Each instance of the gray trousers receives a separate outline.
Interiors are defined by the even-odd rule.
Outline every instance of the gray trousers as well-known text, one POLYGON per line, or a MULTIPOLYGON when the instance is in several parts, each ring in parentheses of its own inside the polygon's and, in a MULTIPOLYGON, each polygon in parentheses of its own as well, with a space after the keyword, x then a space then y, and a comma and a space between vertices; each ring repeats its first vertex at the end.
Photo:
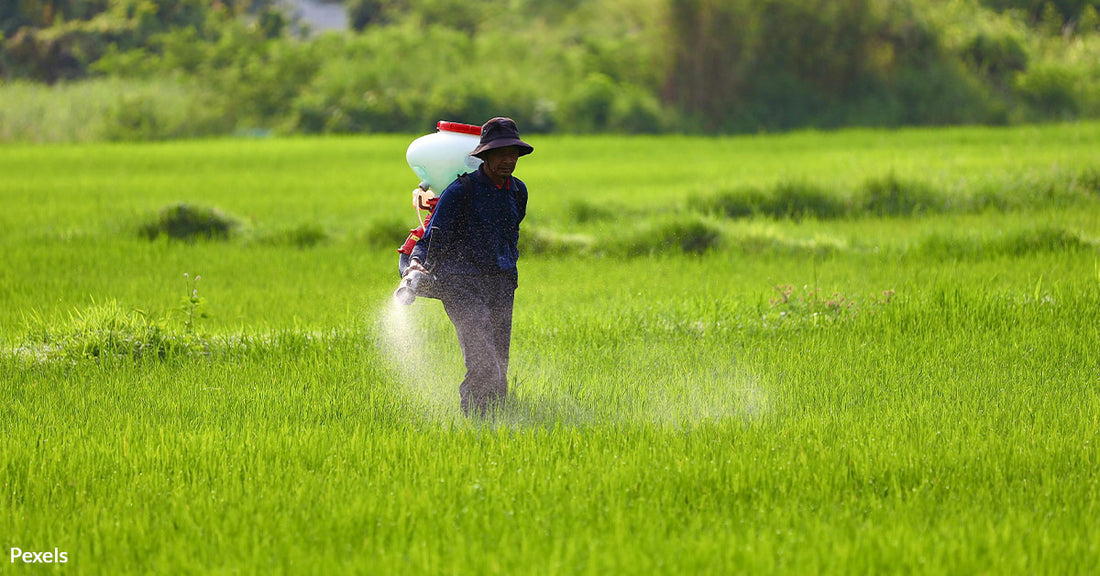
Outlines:
POLYGON ((492 408, 502 407, 507 395, 507 376, 514 298, 518 277, 515 271, 496 274, 480 275, 450 275, 441 279, 440 298, 447 314, 455 328, 462 352, 466 369, 465 377, 459 388, 461 407, 466 415, 478 414, 483 416, 492 408))

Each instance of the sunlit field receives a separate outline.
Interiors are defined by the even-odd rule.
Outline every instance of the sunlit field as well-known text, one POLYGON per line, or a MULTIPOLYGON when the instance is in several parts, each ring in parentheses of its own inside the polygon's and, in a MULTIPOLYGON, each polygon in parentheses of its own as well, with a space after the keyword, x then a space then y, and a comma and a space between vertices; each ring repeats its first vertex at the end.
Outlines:
POLYGON ((1100 123, 1035 127, 818 132, 742 137, 538 137, 516 172, 532 192, 523 228, 508 407, 488 420, 466 420, 459 409, 457 388, 463 372, 457 341, 438 300, 395 305, 397 248, 415 222, 409 193, 418 182, 403 160, 411 136, 0 147, 0 490, 0 532, 9 573, 41 571, 11 551, 66 552, 56 571, 79 573, 242 573, 559 574, 748 573, 1091 574, 1100 567, 1100 123), (170 218, 184 214, 195 227, 182 233, 170 218))

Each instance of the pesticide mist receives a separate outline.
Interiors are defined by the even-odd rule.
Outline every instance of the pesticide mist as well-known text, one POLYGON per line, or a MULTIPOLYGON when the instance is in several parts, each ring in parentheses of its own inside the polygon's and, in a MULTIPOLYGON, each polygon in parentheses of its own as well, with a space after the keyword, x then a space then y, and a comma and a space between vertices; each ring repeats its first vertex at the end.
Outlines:
MULTIPOLYGON (((436 312, 441 315, 443 310, 431 310, 433 303, 420 298, 411 305, 403 305, 394 298, 388 296, 377 321, 384 356, 402 383, 402 388, 418 406, 422 407, 428 414, 442 417, 449 412, 457 412, 457 383, 454 366, 448 368, 439 360, 453 356, 440 348, 448 345, 439 343, 439 331, 437 325, 430 317, 436 312)), ((461 368, 461 357, 457 365, 461 368)))
MULTIPOLYGON (((623 346, 605 347, 595 342, 561 354, 561 343, 525 336, 522 324, 516 327, 509 380, 509 408, 497 424, 508 426, 559 424, 584 427, 644 423, 674 428, 727 421, 755 422, 770 410, 770 398, 759 376, 731 354, 720 353, 718 347, 675 349, 642 340, 623 346)), ((460 350, 443 309, 434 301, 422 298, 407 306, 389 297, 376 318, 382 353, 413 404, 434 420, 447 421, 461 418, 458 408, 458 386, 465 372, 460 350)))

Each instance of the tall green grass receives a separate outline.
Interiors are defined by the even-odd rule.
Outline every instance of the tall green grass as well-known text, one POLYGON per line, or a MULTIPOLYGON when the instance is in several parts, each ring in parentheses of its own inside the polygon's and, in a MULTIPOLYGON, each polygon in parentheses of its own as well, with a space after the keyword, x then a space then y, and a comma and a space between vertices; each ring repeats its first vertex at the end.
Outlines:
POLYGON ((4 103, 0 108, 0 142, 54 143, 141 140, 159 140, 171 138, 191 138, 234 133, 235 125, 224 113, 221 97, 193 82, 169 78, 150 80, 107 78, 49 85, 26 82, 0 82, 4 103))
POLYGON ((393 305, 398 238, 388 246, 384 228, 413 220, 408 196, 415 178, 401 160, 409 138, 184 142, 143 145, 5 147, 0 155, 0 254, 0 335, 0 479, 4 549, 68 551, 66 569, 84 573, 909 573, 1088 574, 1100 569, 1098 434, 1100 423, 1100 196, 1086 178, 1095 171, 1100 129, 1093 124, 1018 129, 815 133, 739 139, 544 139, 518 169, 531 191, 513 339, 510 406, 490 421, 465 420, 456 400, 463 369, 454 333, 437 301, 393 305), (762 195, 849 202, 876 185, 872 201, 840 216, 754 212, 731 218, 706 202, 743 185, 762 195), (180 240, 141 231, 179 203, 216 209, 242 223, 221 237, 180 240), (293 231, 324 234, 323 242, 297 242, 293 231), (1005 200, 976 208, 965 199, 984 196, 1005 200))

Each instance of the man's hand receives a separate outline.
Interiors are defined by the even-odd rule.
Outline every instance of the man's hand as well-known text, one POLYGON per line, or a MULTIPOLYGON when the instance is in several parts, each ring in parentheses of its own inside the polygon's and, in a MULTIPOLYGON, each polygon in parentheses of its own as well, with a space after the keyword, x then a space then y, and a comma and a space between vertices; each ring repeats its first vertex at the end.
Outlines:
POLYGON ((422 264, 418 259, 412 259, 409 265, 406 270, 405 274, 407 275, 410 271, 416 270, 422 273, 428 273, 428 271, 422 264))

